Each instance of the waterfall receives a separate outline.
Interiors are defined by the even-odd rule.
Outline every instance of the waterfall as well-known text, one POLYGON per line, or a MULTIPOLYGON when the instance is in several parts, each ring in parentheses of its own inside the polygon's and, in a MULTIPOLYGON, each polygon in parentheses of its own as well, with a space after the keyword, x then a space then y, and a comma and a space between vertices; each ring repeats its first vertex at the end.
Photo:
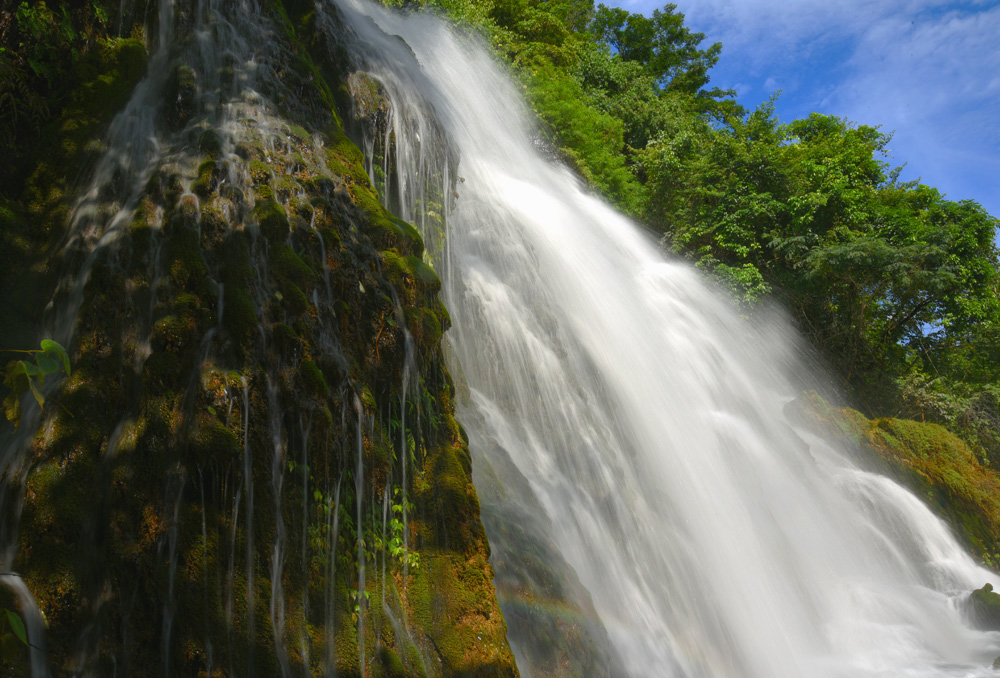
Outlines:
MULTIPOLYGON (((666 260, 640 229, 587 191, 569 171, 541 156, 532 140, 533 127, 515 87, 477 40, 426 14, 406 15, 354 0, 338 0, 337 6, 354 33, 360 78, 377 82, 386 101, 381 129, 360 133, 369 152, 371 177, 396 213, 422 228, 451 316, 450 369, 468 385, 458 413, 471 438, 477 484, 495 475, 524 494, 483 511, 524 509, 517 517, 558 550, 592 602, 592 611, 612 647, 607 666, 591 667, 591 675, 761 678, 988 675, 1000 638, 965 626, 958 599, 992 576, 963 552, 947 529, 914 496, 886 478, 859 469, 848 455, 792 427, 783 413, 801 366, 794 337, 780 316, 751 326, 682 262, 666 260)), ((533 661, 511 618, 516 599, 504 603, 522 673, 530 676, 533 661)), ((358 107, 357 120, 372 122, 372 107, 358 107)))
MULTIPOLYGON (((541 150, 517 89, 477 39, 428 14, 407 15, 353 0, 279 4, 254 0, 160 0, 146 74, 109 127, 71 205, 63 242, 49 242, 52 296, 43 333, 72 348, 73 375, 45 385, 55 403, 40 407, 27 397, 21 426, 0 451, 0 600, 23 618, 30 646, 19 660, 33 677, 128 675, 514 675, 513 660, 494 595, 480 517, 487 528, 510 640, 523 675, 708 678, 984 677, 1000 639, 964 624, 960 598, 989 579, 917 497, 788 421, 784 412, 802 373, 795 337, 779 317, 750 325, 682 263, 665 260, 653 242, 541 150), (423 232, 423 243, 379 205, 373 186, 388 209, 423 232), (355 111, 330 110, 350 90, 355 111), (470 486, 468 446, 479 490, 470 486)), ((140 8, 121 0, 120 26, 140 8)))

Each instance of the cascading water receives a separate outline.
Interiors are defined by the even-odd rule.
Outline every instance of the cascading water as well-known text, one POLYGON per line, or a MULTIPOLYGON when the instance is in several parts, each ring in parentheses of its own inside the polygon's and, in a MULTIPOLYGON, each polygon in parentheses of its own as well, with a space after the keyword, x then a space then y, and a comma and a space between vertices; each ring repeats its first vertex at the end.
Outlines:
POLYGON ((521 502, 540 507, 534 520, 580 578, 615 649, 614 665, 590 669, 634 676, 753 677, 973 676, 990 674, 986 666, 1000 650, 1000 638, 965 626, 958 598, 992 577, 967 556, 942 524, 912 495, 883 477, 860 470, 844 455, 810 437, 808 449, 783 415, 798 365, 792 339, 780 321, 751 329, 687 267, 664 259, 637 228, 584 190, 568 171, 541 158, 531 144, 531 128, 514 87, 475 41, 430 16, 400 14, 351 0, 336 3, 357 37, 358 64, 382 89, 386 127, 367 134, 372 177, 400 216, 424 228, 454 324, 450 337, 453 373, 462 374, 470 392, 459 413, 469 432, 480 475, 514 465, 533 496, 521 502), (426 224, 430 200, 447 211, 446 240, 426 224), (450 178, 463 177, 454 201, 450 178), (442 147, 460 157, 454 169, 442 147))
POLYGON ((57 386, 59 407, 27 404, 21 426, 0 452, 0 604, 15 608, 27 624, 31 675, 514 675, 495 603, 463 432, 451 415, 457 399, 471 438, 513 641, 525 676, 570 664, 579 676, 980 676, 1000 641, 963 625, 956 598, 988 579, 916 497, 807 435, 809 450, 782 417, 794 365, 782 325, 751 330, 680 264, 665 262, 638 231, 535 151, 516 91, 483 50, 430 15, 407 17, 345 0, 338 7, 218 0, 161 0, 147 73, 111 125, 52 267, 65 272, 47 312, 46 334, 72 347, 74 375, 57 386), (449 340, 457 394, 441 365, 440 335, 448 320, 421 243, 377 204, 364 172, 392 210, 422 230, 455 322, 449 340), (367 166, 330 111, 340 77, 356 97, 357 136, 369 154, 367 166), (366 73, 340 74, 341 53, 323 55, 324 39, 350 48, 366 73))

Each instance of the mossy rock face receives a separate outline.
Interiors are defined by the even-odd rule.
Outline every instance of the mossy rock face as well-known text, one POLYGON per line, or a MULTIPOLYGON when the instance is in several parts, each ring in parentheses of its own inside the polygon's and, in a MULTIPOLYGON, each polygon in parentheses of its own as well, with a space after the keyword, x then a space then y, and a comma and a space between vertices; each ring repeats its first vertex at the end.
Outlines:
POLYGON ((310 289, 315 279, 315 275, 312 270, 292 248, 282 242, 273 246, 270 262, 271 270, 276 279, 286 279, 305 289, 310 289))
MULTIPOLYGON (((436 274, 420 259, 424 247, 416 231, 384 210, 366 176, 362 154, 340 128, 333 102, 328 55, 316 60, 298 30, 315 26, 310 2, 287 14, 284 3, 267 3, 278 61, 261 65, 260 107, 248 106, 237 71, 252 65, 223 59, 224 83, 187 52, 195 29, 191 12, 178 7, 178 43, 158 125, 165 158, 141 188, 124 174, 98 193, 93 230, 124 204, 136 206, 119 238, 95 251, 91 232, 64 261, 54 257, 73 193, 60 159, 101 152, 78 131, 107 125, 106 109, 83 92, 76 112, 60 120, 67 149, 34 167, 24 195, 0 203, 0 237, 21 249, 39 248, 32 265, 73 274, 85 260, 93 263, 70 349, 73 372, 46 406, 34 439, 24 452, 24 483, 17 561, 49 621, 48 650, 53 673, 174 675, 516 676, 495 594, 467 444, 454 417, 451 380, 442 367, 441 334, 448 325, 436 274), (231 102, 247 112, 239 125, 217 126, 217 111, 231 102), (412 322, 419 374, 408 373, 406 329, 412 322), (201 94, 220 98, 219 108, 202 106, 201 94), (273 116, 275 110, 296 113, 286 121, 273 116)), ((116 55, 113 67, 136 78, 142 69, 132 47, 116 55)), ((0 274, 12 282, 27 266, 12 258, 19 270, 0 274)))
POLYGON ((260 201, 255 205, 254 214, 261 232, 269 241, 283 241, 288 236, 290 229, 286 212, 279 202, 273 199, 265 199, 260 201))
POLYGON ((329 388, 322 373, 315 363, 309 360, 304 360, 300 363, 299 370, 300 376, 307 391, 311 393, 317 398, 322 399, 328 394, 329 388))
POLYGON ((815 393, 802 396, 785 410, 791 418, 818 433, 858 451, 861 460, 877 470, 894 476, 930 505, 980 557, 987 566, 1000 567, 1000 474, 981 463, 966 443, 940 425, 893 418, 868 419, 856 411, 846 408, 834 408, 815 393))
POLYGON ((222 150, 222 141, 218 133, 214 130, 209 129, 201 133, 198 140, 198 150, 203 154, 207 156, 209 160, 213 160, 217 159, 222 150))
POLYGON ((238 436, 234 432, 215 416, 208 414, 204 414, 198 417, 195 428, 190 435, 190 445, 188 449, 189 461, 194 464, 204 464, 208 463, 217 464, 224 467, 235 462, 243 452, 238 436))
POLYGON ((169 128, 176 130, 183 128, 196 113, 197 95, 198 90, 197 75, 193 69, 180 63, 174 68, 169 79, 167 88, 166 105, 163 113, 165 121, 169 128))
POLYGON ((293 351, 299 347, 300 343, 298 335, 293 328, 283 323, 277 323, 272 329, 272 337, 277 347, 280 351, 287 352, 293 351))
POLYGON ((246 343, 256 334, 258 320, 253 299, 246 291, 235 286, 231 287, 226 286, 224 290, 224 301, 223 324, 235 341, 239 343, 246 343))

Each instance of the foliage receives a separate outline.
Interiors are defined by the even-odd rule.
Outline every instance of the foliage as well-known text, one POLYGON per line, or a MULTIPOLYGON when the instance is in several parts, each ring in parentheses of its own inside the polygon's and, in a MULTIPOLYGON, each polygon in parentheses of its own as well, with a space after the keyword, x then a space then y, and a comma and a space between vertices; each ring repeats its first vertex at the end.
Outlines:
POLYGON ((6 663, 14 661, 20 655, 22 646, 27 647, 29 643, 25 626, 22 619, 17 613, 5 608, 0 608, 0 660, 6 663))
POLYGON ((721 43, 715 43, 705 50, 697 48, 705 37, 703 33, 693 33, 684 24, 684 15, 677 11, 677 4, 669 3, 662 10, 654 10, 649 18, 617 7, 609 7, 603 4, 598 5, 589 28, 603 42, 611 47, 623 61, 641 65, 657 86, 664 89, 697 94, 709 81, 708 70, 717 63, 722 49, 721 43))
POLYGON ((21 2, 9 13, 7 21, 0 23, 0 147, 10 161, 0 173, 0 180, 17 173, 10 160, 19 160, 33 146, 33 142, 65 103, 75 79, 70 77, 83 55, 108 38, 109 14, 101 1, 71 2, 64 0, 21 2))
POLYGON ((549 62, 539 59, 527 69, 526 80, 532 92, 532 101, 535 109, 549 124, 550 140, 562 149, 562 154, 589 182, 614 200, 627 212, 636 212, 639 208, 643 189, 626 165, 626 158, 620 153, 624 145, 622 122, 613 116, 585 105, 586 97, 580 84, 560 71, 549 62))
POLYGON ((782 126, 774 115, 772 99, 746 118, 721 129, 702 122, 671 134, 661 134, 642 156, 650 192, 647 217, 663 233, 670 248, 693 259, 751 302, 772 291, 784 300, 816 346, 840 374, 851 395, 870 406, 895 392, 893 381, 921 348, 965 345, 997 315, 998 254, 993 238, 998 222, 973 201, 951 202, 930 186, 898 183, 880 158, 891 138, 877 129, 818 114, 782 126))
POLYGON ((29 391, 41 407, 46 400, 43 390, 46 377, 64 372, 68 377, 70 373, 70 364, 67 352, 61 345, 54 341, 46 339, 41 341, 39 350, 22 352, 34 354, 34 361, 22 360, 11 361, 6 365, 4 384, 12 393, 4 399, 4 414, 17 428, 21 419, 21 396, 29 391))

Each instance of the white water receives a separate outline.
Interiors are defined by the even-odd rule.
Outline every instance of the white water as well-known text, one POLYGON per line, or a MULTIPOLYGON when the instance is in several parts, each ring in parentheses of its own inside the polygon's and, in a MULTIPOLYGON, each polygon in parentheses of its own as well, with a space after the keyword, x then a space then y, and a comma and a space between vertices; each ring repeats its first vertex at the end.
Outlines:
POLYGON ((425 212, 418 194, 449 195, 448 168, 434 165, 433 113, 460 158, 456 173, 461 176, 443 244, 427 231, 428 250, 443 253, 437 264, 454 326, 450 333, 453 372, 464 376, 471 393, 460 414, 475 450, 506 449, 545 509, 539 520, 586 587, 617 651, 621 671, 633 676, 784 678, 985 676, 1000 647, 999 637, 970 629, 962 622, 957 600, 994 577, 965 554, 948 531, 914 496, 889 480, 857 469, 840 453, 811 438, 808 450, 782 415, 797 365, 788 329, 778 319, 763 329, 749 327, 686 266, 666 260, 633 224, 581 189, 573 175, 537 155, 517 92, 482 49, 427 15, 406 16, 347 0, 338 4, 361 44, 371 46, 365 65, 391 95, 399 176, 389 196, 401 215, 419 225, 425 212))

